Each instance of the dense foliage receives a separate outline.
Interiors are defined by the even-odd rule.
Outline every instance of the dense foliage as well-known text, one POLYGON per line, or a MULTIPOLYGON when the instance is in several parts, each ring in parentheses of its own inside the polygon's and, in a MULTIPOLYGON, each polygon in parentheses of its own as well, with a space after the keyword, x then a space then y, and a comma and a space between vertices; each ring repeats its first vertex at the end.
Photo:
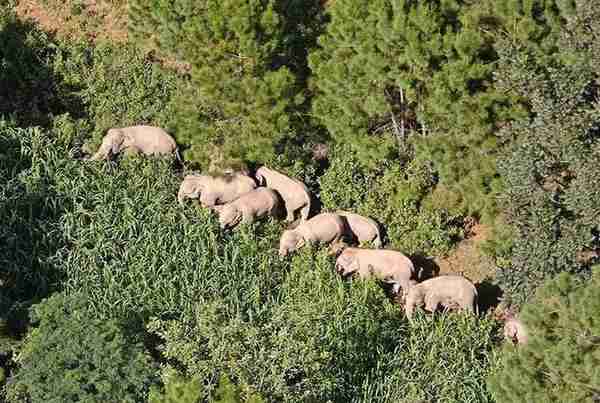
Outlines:
MULTIPOLYGON (((599 280, 589 276, 600 255, 600 142, 599 129, 600 3, 596 0, 428 0, 324 1, 314 0, 204 0, 100 1, 67 1, 61 15, 77 14, 67 29, 91 29, 78 35, 53 36, 15 15, 13 1, 0 4, 0 401, 290 402, 519 401, 525 395, 536 401, 592 400, 598 394, 595 314, 599 280), (494 233, 488 248, 499 268, 496 277, 507 303, 524 304, 523 317, 533 336, 530 346, 499 348, 499 325, 490 315, 417 315, 412 324, 376 281, 343 280, 334 272, 334 259, 323 247, 307 248, 287 259, 277 257, 278 238, 287 225, 272 219, 222 232, 213 214, 193 203, 185 208, 176 203, 177 186, 190 168, 215 169, 234 162, 255 166, 266 162, 307 183, 323 211, 349 210, 383 223, 387 245, 433 267, 458 246, 461 254, 475 243, 468 223, 484 222, 481 234, 494 233), (93 151, 108 128, 136 124, 159 125, 174 135, 187 160, 182 172, 171 159, 122 157, 110 162, 81 161, 80 156, 93 151), (98 36, 112 3, 121 13, 127 5, 131 36, 115 44, 110 31, 98 36)), ((41 3, 56 12, 63 2, 46 0, 41 3)), ((490 298, 485 287, 479 287, 481 300, 490 298)))
POLYGON ((454 207, 470 212, 484 212, 494 200, 485 195, 498 189, 494 158, 489 158, 496 152, 497 142, 492 133, 495 122, 507 113, 507 98, 491 87, 492 62, 495 56, 491 44, 491 38, 480 29, 478 9, 460 1, 353 1, 333 2, 330 7, 331 21, 325 34, 318 39, 321 49, 310 56, 317 95, 313 107, 314 114, 327 128, 335 141, 353 147, 363 162, 372 166, 401 154, 408 140, 417 146, 417 154, 433 162, 445 191, 457 194, 454 207))
POLYGON ((598 316, 600 309, 600 273, 597 269, 591 281, 587 283, 583 283, 573 275, 562 273, 539 289, 535 297, 523 308, 522 319, 528 327, 530 341, 526 346, 518 348, 508 345, 504 347, 498 366, 489 380, 490 390, 498 402, 544 401, 579 402, 594 402, 600 397, 600 377, 598 371, 600 367, 600 350, 598 342, 600 331, 598 316))
POLYGON ((145 391, 155 375, 149 355, 145 353, 142 344, 131 339, 116 320, 101 320, 87 309, 87 297, 75 294, 68 297, 61 294, 56 294, 34 307, 31 317, 34 325, 15 360, 20 367, 10 381, 7 396, 10 401, 79 402, 136 402, 145 395, 145 391))
POLYGON ((291 141, 298 143, 307 137, 298 130, 304 126, 297 116, 305 102, 302 84, 306 70, 304 60, 318 21, 318 1, 201 1, 179 0, 174 2, 162 1, 134 1, 129 2, 132 33, 140 42, 152 38, 160 52, 190 64, 190 82, 183 88, 177 103, 177 114, 174 125, 180 139, 190 145, 185 158, 197 160, 208 166, 208 162, 218 156, 227 160, 234 159, 272 161, 280 154, 284 146, 291 147, 291 141))
POLYGON ((505 290, 517 302, 521 302, 545 279, 564 271, 586 273, 596 258, 594 251, 600 248, 600 166, 597 161, 600 153, 598 84, 595 80, 600 72, 597 55, 600 49, 595 38, 600 34, 600 25, 588 23, 600 16, 598 7, 583 1, 580 14, 568 18, 560 38, 560 52, 542 62, 520 44, 507 40, 501 42, 503 53, 502 68, 498 73, 498 86, 514 92, 527 101, 531 111, 530 118, 517 121, 502 130, 501 135, 510 136, 512 141, 498 165, 508 188, 503 196, 506 218, 514 230, 510 255, 510 265, 500 272, 499 279, 505 290))

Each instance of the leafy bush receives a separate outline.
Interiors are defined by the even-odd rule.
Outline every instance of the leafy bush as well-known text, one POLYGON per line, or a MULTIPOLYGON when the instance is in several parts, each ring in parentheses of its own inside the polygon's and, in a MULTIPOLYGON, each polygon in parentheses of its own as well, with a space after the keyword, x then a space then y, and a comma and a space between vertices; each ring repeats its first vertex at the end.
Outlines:
POLYGON ((426 255, 437 255, 447 253, 458 239, 462 236, 462 221, 460 216, 430 202, 429 194, 437 182, 437 177, 430 164, 424 161, 414 159, 402 165, 391 163, 382 166, 378 169, 370 169, 360 161, 355 153, 347 147, 338 147, 333 152, 330 167, 319 179, 321 200, 325 209, 333 211, 339 209, 353 211, 373 218, 384 225, 391 246, 407 253, 422 253, 426 255))
POLYGON ((505 128, 501 135, 515 139, 498 165, 508 187, 502 198, 507 222, 514 228, 513 245, 510 254, 511 265, 498 273, 498 279, 508 295, 516 303, 521 303, 545 280, 563 271, 587 273, 600 248, 600 229, 597 217, 600 211, 598 184, 600 172, 597 162, 600 154, 600 138, 598 131, 600 116, 597 100, 598 92, 598 64, 592 61, 599 49, 594 38, 600 33, 598 9, 582 2, 577 15, 567 20, 560 44, 561 53, 554 55, 552 60, 541 63, 518 45, 506 41, 498 83, 527 100, 531 108, 531 118, 515 122, 505 128), (582 254, 590 254, 591 258, 581 258, 582 254))
POLYGON ((600 366, 600 351, 598 340, 600 325, 597 319, 600 311, 600 271, 598 266, 590 282, 583 283, 573 275, 562 273, 539 288, 534 298, 522 309, 521 318, 528 329, 529 339, 528 344, 516 347, 507 344, 503 349, 495 369, 488 380, 489 389, 496 401, 509 403, 527 401, 594 402, 600 395, 600 378, 597 373, 600 366))
MULTIPOLYGON (((155 390, 151 391, 149 399, 149 403, 196 403, 200 402, 203 395, 203 389, 201 383, 194 379, 188 381, 177 375, 172 375, 166 384, 165 393, 161 394, 155 390)), ((225 375, 220 378, 218 387, 213 398, 207 399, 211 403, 264 403, 261 397, 255 394, 246 399, 241 399, 239 388, 234 385, 228 377, 225 375)))
POLYGON ((145 395, 154 373, 149 356, 145 353, 142 345, 131 340, 116 321, 99 319, 87 310, 87 302, 85 296, 56 294, 33 308, 31 319, 39 324, 31 330, 16 359, 20 367, 9 382, 7 395, 9 401, 59 402, 74 401, 103 402, 111 401, 128 402, 137 402, 145 395))
POLYGON ((60 198, 52 189, 52 174, 66 164, 64 160, 56 158, 59 151, 64 152, 56 143, 48 138, 47 134, 36 128, 21 129, 0 119, 0 223, 0 245, 0 268, 0 322, 7 320, 9 333, 21 331, 22 309, 46 296, 56 288, 61 276, 54 264, 55 253, 66 244, 61 232, 57 230, 59 220, 66 206, 61 203, 60 198))

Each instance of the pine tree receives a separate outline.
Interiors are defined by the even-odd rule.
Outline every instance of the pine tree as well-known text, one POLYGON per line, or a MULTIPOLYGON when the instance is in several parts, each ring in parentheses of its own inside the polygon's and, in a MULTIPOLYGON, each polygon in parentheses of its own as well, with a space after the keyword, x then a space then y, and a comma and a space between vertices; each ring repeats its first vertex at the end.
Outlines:
POLYGON ((293 21, 299 9, 306 8, 308 17, 318 14, 318 1, 229 0, 175 1, 158 0, 150 1, 135 0, 130 2, 131 31, 139 42, 151 40, 166 57, 189 63, 191 80, 178 99, 178 113, 174 130, 179 141, 191 145, 185 156, 206 163, 215 156, 251 160, 273 160, 296 135, 294 121, 305 100, 301 83, 304 78, 303 56, 298 44, 305 35, 309 43, 314 28, 301 26, 301 21, 293 21), (300 34, 300 28, 305 28, 305 34, 300 34))
POLYGON ((352 0, 335 2, 330 5, 331 20, 326 33, 318 40, 322 48, 309 57, 314 76, 314 89, 317 93, 313 110, 315 117, 329 130, 335 142, 348 144, 355 148, 363 160, 373 166, 379 165, 382 159, 392 159, 408 138, 416 145, 417 156, 434 161, 442 183, 461 195, 463 207, 473 211, 484 211, 493 200, 485 195, 495 190, 497 180, 494 157, 499 142, 492 134, 495 121, 506 116, 508 110, 506 97, 491 88, 494 55, 491 38, 482 28, 484 12, 461 1, 352 0))

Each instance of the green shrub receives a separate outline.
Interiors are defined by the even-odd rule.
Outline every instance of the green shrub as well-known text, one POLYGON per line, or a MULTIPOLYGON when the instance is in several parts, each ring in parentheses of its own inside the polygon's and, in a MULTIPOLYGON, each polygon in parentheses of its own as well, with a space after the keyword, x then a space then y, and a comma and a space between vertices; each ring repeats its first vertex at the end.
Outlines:
POLYGON ((149 356, 145 353, 142 345, 134 340, 125 332, 117 321, 99 319, 88 311, 86 297, 79 295, 66 296, 62 294, 56 294, 33 308, 32 320, 38 324, 29 333, 16 359, 20 367, 9 381, 7 397, 10 402, 60 402, 75 401, 98 402, 136 402, 145 396, 148 386, 153 379, 153 370, 149 356))
MULTIPOLYGON (((167 382, 165 388, 165 393, 161 394, 156 390, 152 390, 149 397, 149 403, 198 403, 205 400, 200 399, 204 396, 202 385, 198 380, 194 379, 187 381, 183 378, 175 374, 170 377, 167 382)), ((255 394, 246 399, 240 398, 240 391, 238 387, 232 383, 228 376, 224 375, 220 378, 218 387, 213 398, 206 400, 211 403, 264 403, 261 397, 255 394)))
POLYGON ((410 254, 417 253, 428 255, 446 254, 462 235, 462 223, 461 216, 429 202, 429 195, 437 182, 436 174, 429 163, 414 159, 402 165, 391 163, 383 165, 378 169, 372 169, 361 162, 353 151, 346 147, 338 147, 333 150, 329 169, 319 178, 320 190, 320 198, 326 210, 348 210, 374 218, 384 226, 391 246, 410 254))
POLYGON ((539 288, 534 298, 523 307, 521 318, 528 329, 529 343, 522 346, 505 345, 495 368, 488 380, 489 389, 496 401, 509 403, 526 401, 547 402, 551 401, 570 402, 595 402, 600 395, 600 378, 597 371, 600 366, 600 348, 598 342, 600 331, 600 325, 597 319, 600 312, 600 277, 598 267, 591 281, 583 283, 575 277, 566 273, 562 273, 539 288))
POLYGON ((148 403, 199 403, 204 395, 202 384, 198 379, 192 379, 188 380, 176 374, 172 374, 165 382, 164 394, 157 387, 152 387, 149 394, 148 403))
POLYGON ((599 50, 595 37, 600 33, 598 21, 600 3, 581 2, 577 14, 567 20, 560 43, 560 52, 542 63, 519 45, 506 42, 498 74, 499 85, 527 100, 531 109, 531 117, 509 125, 499 134, 514 139, 499 163, 500 169, 506 183, 506 191, 502 196, 506 219, 513 229, 514 235, 509 256, 511 264, 498 273, 498 278, 506 294, 515 303, 522 303, 544 280, 564 271, 587 273, 594 259, 581 259, 579 254, 600 250, 600 227, 597 218, 600 211, 600 200, 598 191, 600 144, 597 127, 600 121, 600 110, 596 101, 598 66, 594 61, 599 50))

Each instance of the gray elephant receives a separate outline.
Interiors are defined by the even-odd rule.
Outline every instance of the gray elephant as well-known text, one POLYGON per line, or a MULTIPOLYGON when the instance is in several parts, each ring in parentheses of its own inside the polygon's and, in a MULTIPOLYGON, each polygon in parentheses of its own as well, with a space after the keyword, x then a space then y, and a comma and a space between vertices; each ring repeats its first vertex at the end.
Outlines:
POLYGON ((123 151, 148 155, 174 155, 181 161, 175 140, 165 131, 158 127, 140 125, 136 126, 121 128, 113 128, 108 130, 98 150, 89 160, 94 160, 107 159, 123 151))
POLYGON ((252 223, 257 219, 269 215, 273 216, 277 215, 282 203, 278 193, 269 188, 258 188, 246 193, 235 200, 224 205, 215 207, 219 214, 219 221, 222 229, 232 228, 241 223, 252 223))
POLYGON ((411 282, 405 301, 406 316, 411 320, 415 307, 425 305, 425 310, 431 312, 435 312, 439 305, 449 309, 457 308, 472 312, 478 311, 477 304, 477 291, 474 285, 467 279, 461 276, 453 275, 445 275, 426 280, 418 284, 411 282))
POLYGON ((286 256, 290 253, 302 247, 307 243, 323 243, 338 242, 349 233, 344 221, 339 215, 332 213, 321 213, 306 221, 301 222, 299 226, 292 230, 288 230, 284 231, 280 239, 279 252, 279 256, 286 256))
POLYGON ((345 218, 352 233, 355 236, 359 243, 366 242, 372 242, 376 248, 380 248, 382 245, 380 227, 378 223, 373 219, 349 212, 343 211, 337 211, 336 213, 345 218))
POLYGON ((257 187, 256 183, 251 177, 238 173, 225 176, 195 175, 186 175, 180 186, 178 194, 178 202, 183 205, 186 198, 199 198, 202 205, 206 207, 212 207, 218 204, 224 204, 235 200, 244 194, 253 190, 257 187))
POLYGON ((411 260, 406 256, 400 252, 392 250, 380 249, 348 248, 344 248, 337 258, 335 267, 338 274, 345 276, 349 276, 355 273, 362 279, 373 277, 378 279, 393 286, 393 292, 397 294, 401 288, 405 294, 410 286, 410 282, 415 276, 415 269, 411 260))
POLYGON ((259 184, 276 190, 282 197, 287 214, 286 221, 291 222, 295 220, 295 212, 300 210, 300 215, 301 221, 306 221, 309 216, 311 205, 311 196, 305 184, 298 180, 289 177, 279 172, 263 166, 256 171, 255 176, 259 184))
POLYGON ((528 340, 528 333, 526 328, 522 321, 521 321, 516 317, 511 314, 506 314, 504 317, 505 322, 503 330, 504 336, 507 340, 511 340, 513 343, 522 345, 527 344, 528 340))

